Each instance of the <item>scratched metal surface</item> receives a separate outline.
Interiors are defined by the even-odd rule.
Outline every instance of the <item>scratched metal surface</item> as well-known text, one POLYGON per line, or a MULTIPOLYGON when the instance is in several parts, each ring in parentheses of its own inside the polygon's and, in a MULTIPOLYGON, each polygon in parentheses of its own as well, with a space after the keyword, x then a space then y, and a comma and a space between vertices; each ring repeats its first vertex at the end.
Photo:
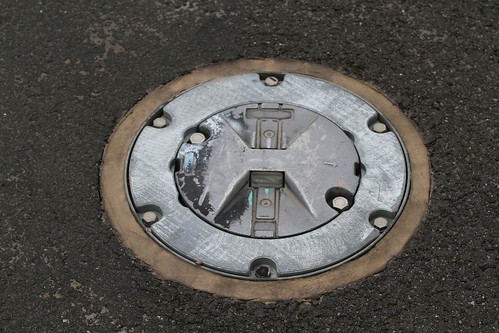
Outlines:
POLYGON ((372 132, 367 125, 370 119, 377 116, 376 110, 360 98, 332 84, 302 75, 287 74, 284 81, 276 87, 268 87, 262 84, 257 74, 245 74, 212 81, 187 91, 167 104, 164 109, 172 118, 171 126, 159 129, 146 126, 138 137, 130 156, 129 171, 130 196, 136 208, 154 204, 161 209, 163 217, 148 230, 167 247, 191 261, 202 261, 205 267, 240 276, 248 276, 252 262, 260 257, 274 260, 279 277, 293 276, 315 271, 345 260, 360 251, 379 237, 379 232, 369 224, 369 217, 376 211, 396 212, 402 203, 406 187, 406 163, 403 150, 395 134, 390 132, 380 134, 372 132), (178 193, 170 165, 184 136, 185 131, 217 112, 249 102, 258 103, 262 101, 293 104, 312 110, 322 115, 353 135, 354 142, 365 171, 362 175, 353 207, 322 227, 297 236, 270 240, 237 236, 214 227, 204 221, 179 202, 178 193))
POLYGON ((201 144, 182 143, 177 156, 178 170, 175 174, 179 191, 186 204, 202 219, 228 231, 247 236, 260 237, 281 237, 299 234, 322 225, 337 216, 338 212, 327 203, 333 200, 326 195, 333 188, 339 188, 353 197, 358 186, 360 175, 355 175, 355 165, 359 160, 354 145, 345 133, 331 121, 314 112, 287 104, 264 103, 239 106, 217 114, 202 122, 199 128, 207 133, 208 139, 201 144), (271 175, 276 172, 283 178, 280 184, 273 186, 251 185, 255 172, 271 175), (261 117, 274 117, 279 110, 289 112, 286 120, 257 120, 252 115, 255 110, 262 113, 261 117), (261 200, 268 200, 269 208, 262 207, 261 200), (270 131, 272 137, 263 136, 270 131))

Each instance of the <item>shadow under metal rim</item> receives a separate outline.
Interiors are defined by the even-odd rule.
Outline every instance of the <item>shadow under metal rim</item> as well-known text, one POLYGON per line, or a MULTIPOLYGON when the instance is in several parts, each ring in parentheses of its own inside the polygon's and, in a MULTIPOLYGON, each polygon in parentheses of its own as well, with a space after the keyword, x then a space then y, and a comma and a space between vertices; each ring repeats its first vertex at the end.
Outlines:
POLYGON ((277 59, 242 59, 231 62, 202 67, 153 90, 134 106, 117 125, 104 151, 100 177, 102 198, 105 217, 111 224, 124 244, 129 249, 161 278, 178 282, 192 288, 227 297, 247 300, 270 301, 293 299, 309 299, 382 271, 387 265, 401 250, 415 232, 425 216, 430 198, 431 184, 430 165, 422 137, 409 119, 386 97, 374 88, 364 83, 346 76, 327 67, 309 62, 277 59), (308 75, 333 83, 350 91, 374 106, 395 128, 407 152, 410 169, 410 187, 405 205, 397 221, 387 234, 366 253, 341 265, 332 268, 324 272, 306 277, 272 281, 258 281, 244 280, 215 273, 189 263, 165 249, 148 235, 137 222, 128 202, 126 183, 126 166, 129 151, 138 133, 153 111, 182 92, 204 82, 225 76, 241 74, 247 72, 284 72, 308 75))

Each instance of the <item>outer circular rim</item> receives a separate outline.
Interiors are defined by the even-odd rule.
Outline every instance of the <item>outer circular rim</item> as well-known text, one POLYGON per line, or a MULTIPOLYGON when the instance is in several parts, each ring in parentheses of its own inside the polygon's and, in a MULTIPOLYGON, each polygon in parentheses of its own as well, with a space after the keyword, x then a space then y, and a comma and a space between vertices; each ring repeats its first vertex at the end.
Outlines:
POLYGON ((236 61, 202 67, 153 90, 133 107, 117 125, 103 153, 100 182, 105 217, 111 224, 126 247, 132 250, 133 254, 147 264, 161 278, 178 282, 190 287, 222 296, 247 300, 268 301, 295 299, 309 299, 382 271, 387 265, 401 250, 418 228, 426 213, 430 197, 431 184, 430 167, 428 156, 422 137, 409 119, 387 98, 372 87, 324 66, 308 62, 276 59, 242 59, 236 61), (387 235, 365 254, 344 264, 322 273, 308 277, 285 280, 269 281, 259 281, 243 280, 214 273, 188 263, 162 247, 146 234, 136 220, 129 206, 125 184, 127 155, 137 133, 153 111, 183 91, 199 84, 221 77, 255 71, 260 72, 289 72, 313 76, 330 82, 349 90, 370 103, 392 123, 405 146, 409 158, 411 171, 410 180, 411 185, 405 206, 398 220, 387 235))
MULTIPOLYGON (((251 273, 251 268, 264 258, 269 259, 277 272, 270 279, 289 279, 320 273, 363 254, 386 234, 369 225, 374 214, 387 214, 395 221, 407 191, 407 156, 394 129, 385 134, 377 134, 369 125, 381 117, 372 105, 342 87, 314 77, 293 73, 285 73, 283 82, 277 87, 268 87, 261 83, 261 73, 245 73, 212 80, 181 93, 154 113, 152 119, 161 116, 172 120, 170 126, 159 130, 150 126, 151 119, 146 122, 129 154, 127 181, 130 205, 140 223, 140 212, 150 209, 159 211, 162 219, 150 227, 142 225, 146 232, 162 246, 191 263, 202 262, 202 267, 220 274, 243 279, 256 279, 251 273), (267 105, 274 105, 271 101, 280 101, 292 108, 299 107, 314 111, 308 115, 320 117, 340 133, 356 154, 364 175, 359 183, 345 186, 355 198, 355 204, 332 221, 291 237, 281 237, 272 240, 237 236, 221 228, 213 228, 199 213, 195 215, 176 199, 183 195, 178 189, 184 185, 175 184, 173 174, 165 169, 167 165, 171 167, 175 152, 179 152, 179 143, 188 131, 220 111, 234 108, 241 111, 246 109, 247 101, 257 101, 267 105)), ((322 164, 330 158, 344 165, 343 157, 326 157, 328 150, 307 157, 306 145, 299 149, 294 144, 280 154, 279 161, 274 160, 271 166, 284 171, 301 191, 314 182, 312 174, 323 174, 307 190, 320 192, 325 199, 335 181, 330 165, 322 164), (313 166, 315 171, 300 181, 295 172, 313 166)), ((225 154, 215 157, 220 165, 230 165, 235 169, 224 172, 223 181, 233 182, 243 169, 267 168, 276 151, 246 149, 239 147, 236 152, 224 143, 225 154), (245 163, 229 159, 230 155, 239 156, 240 150, 254 156, 245 163)), ((324 199, 318 204, 310 202, 312 211, 331 210, 324 199)), ((355 161, 349 161, 350 166, 342 169, 350 174, 355 161)), ((217 194, 210 192, 210 203, 217 202, 217 194)), ((200 151, 197 160, 208 158, 200 151)), ((209 156, 218 155, 215 147, 209 156)), ((317 133, 326 129, 307 131, 317 133)), ((190 151, 202 146, 186 148, 190 151)), ((194 195, 203 196, 203 190, 194 195)), ((347 181, 345 173, 341 179, 347 181)), ((385 118, 385 123, 392 127, 385 118)))

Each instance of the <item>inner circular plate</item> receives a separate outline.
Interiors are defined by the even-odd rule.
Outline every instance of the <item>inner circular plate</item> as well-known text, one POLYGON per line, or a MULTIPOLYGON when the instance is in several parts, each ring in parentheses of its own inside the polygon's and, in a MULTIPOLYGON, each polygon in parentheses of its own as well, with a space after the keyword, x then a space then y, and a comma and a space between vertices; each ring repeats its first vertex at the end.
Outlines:
POLYGON ((153 238, 184 259, 220 273, 251 279, 281 279, 315 273, 356 257, 377 242, 396 221, 407 191, 407 169, 405 153, 391 124, 379 114, 375 108, 357 96, 334 84, 304 75, 277 72, 271 86, 267 82, 268 74, 248 73, 213 80, 197 86, 175 97, 158 110, 152 110, 151 116, 137 137, 129 156, 128 176, 129 196, 138 221, 153 238), (286 208, 280 207, 283 192, 289 204, 286 208), (233 208, 241 203, 248 204, 246 209, 233 208))
POLYGON ((332 207, 333 192, 342 191, 344 197, 353 198, 360 179, 360 166, 358 156, 353 143, 343 131, 327 118, 304 108, 287 104, 271 103, 252 103, 228 109, 210 117, 188 132, 176 156, 175 178, 181 199, 196 215, 215 226, 237 234, 251 237, 278 238, 303 233, 330 221, 343 211, 332 207))

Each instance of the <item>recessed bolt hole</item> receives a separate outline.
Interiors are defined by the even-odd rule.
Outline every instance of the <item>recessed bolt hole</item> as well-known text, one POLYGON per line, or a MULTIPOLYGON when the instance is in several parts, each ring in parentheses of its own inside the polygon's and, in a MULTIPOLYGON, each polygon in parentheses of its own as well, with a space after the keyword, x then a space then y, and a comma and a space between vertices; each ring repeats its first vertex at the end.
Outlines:
POLYGON ((353 194, 347 190, 343 188, 339 187, 334 187, 329 189, 326 193, 325 198, 328 205, 332 208, 341 213, 342 212, 348 210, 353 205, 354 199, 353 194))
POLYGON ((390 130, 387 125, 385 120, 382 115, 378 114, 368 119, 367 124, 370 130, 376 133, 384 133, 390 131, 390 130))
POLYGON ((209 125, 205 123, 204 123, 199 124, 199 125, 188 128, 184 133, 184 141, 185 143, 194 144, 200 144, 212 138, 212 131, 209 125))
POLYGON ((272 87, 279 85, 283 80, 284 82, 285 74, 277 73, 259 73, 259 77, 261 82, 267 86, 272 87))
POLYGON ((250 268, 250 276, 260 279, 271 278, 277 278, 277 270, 276 265, 274 261, 268 258, 258 258, 253 261, 250 268))
POLYGON ((373 219, 373 226, 379 230, 383 230, 387 228, 389 223, 387 219, 384 217, 377 217, 373 219))
POLYGON ((199 144, 203 143, 206 139, 205 135, 202 133, 196 132, 198 133, 195 133, 191 134, 189 138, 189 142, 192 144, 199 144))
POLYGON ((381 232, 382 232, 390 226, 392 222, 396 215, 393 212, 385 211, 380 210, 380 211, 373 212, 370 216, 369 221, 372 226, 381 232))
POLYGON ((271 276, 271 272, 269 267, 264 265, 258 267, 255 272, 255 276, 261 278, 268 278, 271 276))
POLYGON ((275 77, 274 76, 270 76, 266 78, 265 79, 265 85, 270 86, 275 86, 279 84, 279 80, 275 77))
POLYGON ((335 197, 332 201, 332 207, 340 211, 346 210, 349 206, 349 203, 347 198, 339 196, 337 197, 335 197))
POLYGON ((165 117, 161 116, 153 120, 153 127, 158 128, 163 128, 167 126, 168 126, 169 122, 165 117))
POLYGON ((145 225, 149 226, 153 224, 155 222, 157 222, 158 218, 155 212, 149 211, 147 212, 145 212, 142 217, 142 221, 143 221, 145 225))
POLYGON ((150 227, 155 223, 161 219, 163 215, 162 210, 158 206, 152 205, 146 205, 141 207, 137 207, 136 210, 138 217, 144 226, 149 227, 150 227))
POLYGON ((375 122, 372 126, 372 130, 377 133, 383 133, 387 131, 387 126, 384 124, 380 122, 375 122))

